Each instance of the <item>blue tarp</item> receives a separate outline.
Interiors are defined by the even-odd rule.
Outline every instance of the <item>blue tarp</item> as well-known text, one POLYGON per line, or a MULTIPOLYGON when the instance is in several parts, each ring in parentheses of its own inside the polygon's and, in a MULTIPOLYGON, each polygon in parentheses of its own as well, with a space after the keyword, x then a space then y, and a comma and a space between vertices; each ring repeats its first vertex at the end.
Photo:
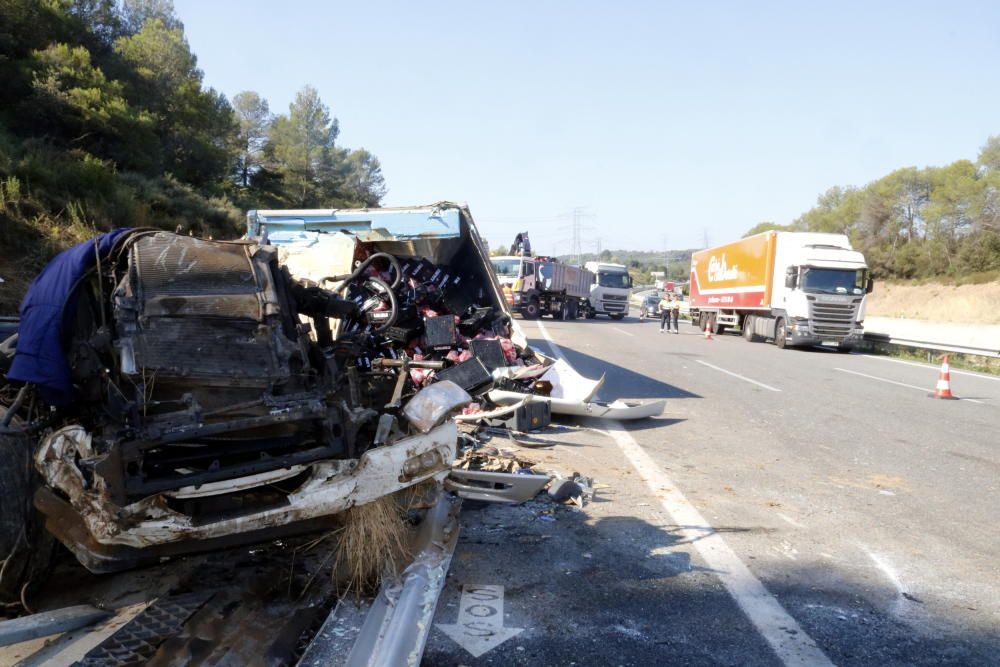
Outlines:
POLYGON ((16 353, 7 377, 12 380, 34 383, 43 399, 52 406, 63 406, 69 404, 73 397, 70 370, 63 343, 65 325, 71 325, 75 309, 63 310, 80 278, 96 263, 95 244, 102 258, 106 256, 118 238, 129 230, 121 228, 72 247, 53 258, 31 284, 21 305, 16 353))

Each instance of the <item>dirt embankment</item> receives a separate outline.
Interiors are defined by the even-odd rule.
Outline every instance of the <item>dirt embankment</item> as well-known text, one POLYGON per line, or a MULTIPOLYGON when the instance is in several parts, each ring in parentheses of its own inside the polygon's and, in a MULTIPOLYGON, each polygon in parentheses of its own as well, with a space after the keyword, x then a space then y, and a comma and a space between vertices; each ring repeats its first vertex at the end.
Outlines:
POLYGON ((19 265, 16 258, 5 256, 4 249, 0 248, 0 280, 4 281, 0 285, 0 316, 16 316, 21 299, 31 280, 32 276, 19 265))
POLYGON ((1000 281, 990 283, 955 286, 933 283, 920 285, 877 282, 868 302, 866 315, 974 324, 1000 324, 1000 281))

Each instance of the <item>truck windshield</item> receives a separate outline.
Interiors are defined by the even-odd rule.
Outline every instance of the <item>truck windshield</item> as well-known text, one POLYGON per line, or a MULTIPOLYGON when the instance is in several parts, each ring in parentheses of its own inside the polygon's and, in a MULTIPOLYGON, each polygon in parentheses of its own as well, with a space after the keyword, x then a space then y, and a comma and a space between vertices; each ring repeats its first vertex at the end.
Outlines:
POLYGON ((835 294, 852 294, 859 295, 864 293, 867 269, 849 270, 803 267, 801 286, 804 292, 835 294))
POLYGON ((497 275, 502 276, 508 276, 517 277, 521 260, 519 259, 492 259, 491 262, 497 275))
POLYGON ((616 288, 628 288, 628 274, 621 272, 598 272, 597 277, 597 282, 601 287, 616 288))

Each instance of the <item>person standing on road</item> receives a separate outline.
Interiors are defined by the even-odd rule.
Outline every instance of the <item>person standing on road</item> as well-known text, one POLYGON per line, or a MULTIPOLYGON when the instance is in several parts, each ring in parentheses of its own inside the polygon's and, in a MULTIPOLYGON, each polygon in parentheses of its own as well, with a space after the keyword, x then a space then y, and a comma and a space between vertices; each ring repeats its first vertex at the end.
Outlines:
POLYGON ((679 335, 679 315, 681 304, 680 298, 677 296, 673 296, 670 308, 671 315, 670 317, 674 333, 679 335))
POLYGON ((660 314, 660 334, 664 333, 664 326, 669 322, 671 305, 670 301, 667 294, 664 294, 659 303, 658 306, 660 314))

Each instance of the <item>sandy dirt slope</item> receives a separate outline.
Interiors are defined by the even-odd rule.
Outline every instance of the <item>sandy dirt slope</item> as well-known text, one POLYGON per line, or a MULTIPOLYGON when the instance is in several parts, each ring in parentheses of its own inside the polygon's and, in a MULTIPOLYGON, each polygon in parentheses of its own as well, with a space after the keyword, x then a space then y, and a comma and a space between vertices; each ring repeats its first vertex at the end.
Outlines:
POLYGON ((876 316, 977 324, 1000 324, 1000 282, 972 285, 953 286, 938 284, 913 285, 891 284, 880 281, 875 286, 867 307, 867 315, 876 316))

